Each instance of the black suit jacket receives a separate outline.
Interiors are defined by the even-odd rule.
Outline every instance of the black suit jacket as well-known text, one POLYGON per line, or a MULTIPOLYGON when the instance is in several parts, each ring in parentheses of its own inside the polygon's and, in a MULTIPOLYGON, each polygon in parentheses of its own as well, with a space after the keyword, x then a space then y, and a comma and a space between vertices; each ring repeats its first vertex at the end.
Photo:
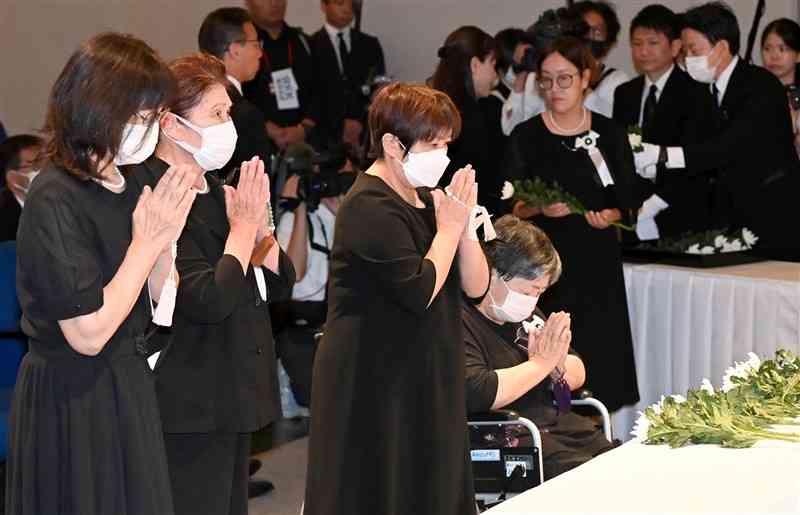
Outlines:
POLYGON ((350 33, 351 40, 350 51, 350 72, 348 78, 342 76, 333 44, 326 30, 322 28, 311 36, 311 46, 314 65, 314 84, 316 116, 318 123, 318 137, 325 142, 340 141, 344 118, 354 119, 364 122, 370 96, 362 91, 362 87, 370 82, 374 77, 385 73, 384 57, 381 45, 377 38, 354 29, 350 33))
MULTIPOLYGON (((180 279, 169 344, 157 367, 157 392, 164 431, 177 433, 252 432, 277 419, 281 413, 273 335, 268 307, 269 303, 289 298, 295 279, 294 269, 288 257, 281 250, 279 276, 263 268, 267 286, 267 302, 262 302, 251 265, 244 275, 237 259, 223 252, 230 228, 225 213, 224 194, 219 181, 207 174, 210 192, 196 199, 178 242, 177 267, 180 279)), ((153 187, 167 169, 167 164, 153 156, 142 164, 128 167, 127 177, 153 187)))
POLYGON ((22 209, 11 190, 7 189, 0 190, 0 241, 8 241, 17 239, 17 232, 22 209))
MULTIPOLYGON (((657 104, 654 121, 645 139, 649 143, 667 146, 684 146, 707 140, 714 130, 712 98, 708 93, 708 86, 695 81, 675 65, 663 88, 657 104)), ((642 202, 655 193, 671 206, 655 216, 661 236, 679 236, 688 231, 699 231, 709 228, 711 199, 709 176, 688 169, 670 170, 660 165, 655 182, 637 176, 637 191, 642 202)), ((617 87, 614 96, 613 120, 624 127, 639 125, 645 77, 641 75, 617 87)))
POLYGON ((219 175, 224 179, 233 169, 240 166, 242 162, 257 156, 268 165, 270 156, 274 151, 273 144, 267 135, 265 126, 266 120, 260 109, 254 104, 242 96, 232 83, 227 89, 232 103, 230 114, 238 135, 236 146, 232 157, 219 175))
POLYGON ((719 170, 717 216, 732 227, 745 226, 753 230, 760 239, 756 248, 765 256, 780 259, 800 259, 800 241, 785 231, 785 223, 796 218, 793 206, 800 188, 800 164, 793 142, 793 129, 785 89, 775 76, 766 69, 748 64, 740 60, 734 68, 722 102, 717 133, 701 143, 684 146, 684 153, 687 167, 698 171, 719 170))

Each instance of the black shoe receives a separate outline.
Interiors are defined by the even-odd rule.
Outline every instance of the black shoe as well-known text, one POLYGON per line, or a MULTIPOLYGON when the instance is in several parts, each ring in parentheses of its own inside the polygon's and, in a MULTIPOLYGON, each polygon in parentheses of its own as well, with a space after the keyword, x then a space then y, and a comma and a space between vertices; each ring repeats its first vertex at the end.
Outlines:
POLYGON ((262 480, 250 480, 248 483, 248 498, 253 498, 258 497, 267 493, 274 490, 274 486, 271 482, 262 480))
POLYGON ((253 475, 261 468, 262 464, 261 460, 255 459, 250 459, 249 462, 249 476, 253 475))

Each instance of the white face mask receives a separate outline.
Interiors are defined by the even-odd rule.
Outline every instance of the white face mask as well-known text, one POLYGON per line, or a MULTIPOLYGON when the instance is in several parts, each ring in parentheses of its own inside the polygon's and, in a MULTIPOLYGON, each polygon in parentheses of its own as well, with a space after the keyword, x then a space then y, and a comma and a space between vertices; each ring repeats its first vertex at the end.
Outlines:
POLYGON ((191 144, 170 138, 180 147, 192 154, 199 166, 207 171, 218 170, 225 166, 233 155, 238 137, 235 127, 232 120, 207 127, 199 127, 187 120, 173 113, 173 115, 185 125, 196 132, 201 136, 201 145, 198 149, 191 144))
POLYGON ((10 189, 21 206, 24 206, 25 199, 28 193, 34 179, 40 172, 40 170, 19 171, 15 170, 10 170, 7 172, 9 179, 14 178, 13 183, 14 184, 10 189), (20 177, 22 180, 16 180, 16 177, 20 177))
POLYGON ((153 154, 158 141, 158 123, 152 123, 150 126, 128 123, 123 130, 121 143, 113 162, 118 166, 141 163, 153 154))
POLYGON ((423 152, 409 152, 401 163, 407 181, 415 188, 424 187, 432 188, 436 186, 446 170, 450 162, 446 149, 442 148, 438 148, 423 152))
POLYGON ((699 82, 709 84, 714 81, 715 69, 709 65, 708 55, 704 56, 687 56, 685 59, 686 71, 693 79, 699 82))
POLYGON ((505 287, 507 291, 507 296, 501 305, 496 304, 493 297, 490 292, 491 306, 497 317, 505 322, 518 323, 529 318, 533 312, 538 301, 538 296, 533 296, 525 295, 510 289, 505 281, 498 277, 498 279, 505 287))

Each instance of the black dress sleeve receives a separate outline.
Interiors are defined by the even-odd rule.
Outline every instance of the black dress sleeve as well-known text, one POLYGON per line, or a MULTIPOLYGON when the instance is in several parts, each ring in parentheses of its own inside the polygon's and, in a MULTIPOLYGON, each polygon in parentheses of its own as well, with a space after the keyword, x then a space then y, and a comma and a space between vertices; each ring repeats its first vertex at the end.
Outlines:
POLYGON ((292 290, 296 280, 296 275, 294 267, 288 255, 281 248, 279 251, 279 266, 277 274, 265 267, 262 267, 264 274, 268 290, 271 294, 270 302, 279 302, 291 299, 292 290))
POLYGON ((497 394, 499 380, 497 374, 490 365, 486 349, 480 344, 480 334, 471 327, 466 318, 468 314, 464 313, 464 329, 466 388, 467 409, 468 413, 485 412, 491 409, 497 394))
POLYGON ((340 210, 336 223, 335 233, 345 241, 344 247, 348 249, 357 262, 355 266, 363 267, 367 274, 387 297, 405 309, 418 314, 423 313, 427 308, 435 287, 436 271, 432 261, 425 259, 426 249, 421 252, 417 248, 408 216, 404 216, 403 209, 396 200, 363 195, 355 199, 349 210, 340 210))
POLYGON ((530 135, 529 126, 531 119, 519 125, 514 129, 509 137, 505 152, 505 157, 503 167, 506 180, 511 182, 531 177, 529 166, 529 160, 530 144, 524 144, 530 135))
POLYGON ((609 119, 603 119, 604 134, 600 138, 607 137, 609 153, 607 164, 614 178, 614 189, 618 205, 614 206, 618 208, 624 213, 638 209, 641 205, 641 198, 637 192, 635 167, 633 154, 628 139, 626 131, 609 119))
MULTIPOLYGON (((103 278, 97 254, 98 252, 86 227, 87 220, 81 211, 80 200, 60 188, 58 182, 52 181, 28 198, 21 218, 17 250, 18 276, 17 281, 20 301, 24 312, 34 317, 52 321, 63 320, 96 312, 103 304, 103 278)), ((45 173, 65 173, 57 170, 49 170, 45 173)))

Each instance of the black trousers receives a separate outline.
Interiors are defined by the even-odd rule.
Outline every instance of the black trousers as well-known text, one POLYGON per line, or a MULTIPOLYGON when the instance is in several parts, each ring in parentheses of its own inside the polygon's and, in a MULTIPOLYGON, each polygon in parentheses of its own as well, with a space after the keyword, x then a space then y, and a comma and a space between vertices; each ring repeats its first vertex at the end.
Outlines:
POLYGON ((250 433, 166 433, 164 436, 175 511, 175 515, 247 515, 248 499, 249 460, 251 437, 250 433))

